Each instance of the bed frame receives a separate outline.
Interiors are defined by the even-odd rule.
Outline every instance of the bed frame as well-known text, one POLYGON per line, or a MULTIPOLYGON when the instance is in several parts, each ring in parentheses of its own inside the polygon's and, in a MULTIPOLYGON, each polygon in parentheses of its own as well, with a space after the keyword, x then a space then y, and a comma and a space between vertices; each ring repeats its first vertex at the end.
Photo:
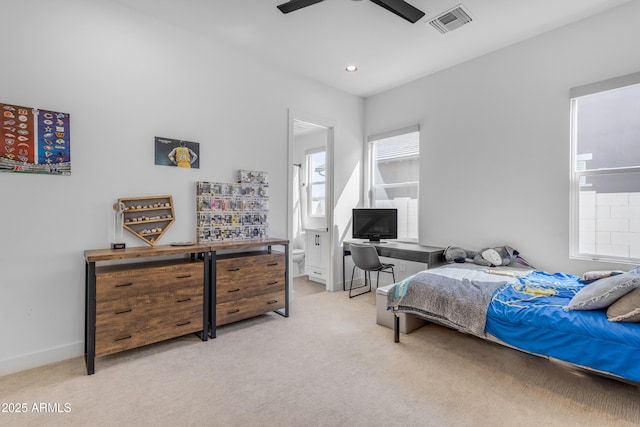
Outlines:
MULTIPOLYGON (((472 336, 518 351, 538 357, 563 364, 579 371, 597 375, 625 383, 640 388, 640 383, 621 377, 587 367, 570 363, 566 361, 560 360, 549 356, 532 353, 510 345, 490 335, 482 336, 478 336, 474 334, 472 336)), ((393 319, 394 343, 400 343, 400 313, 393 311, 393 319)), ((415 316, 431 323, 441 324, 436 321, 411 313, 403 313, 407 316, 415 316)), ((463 332, 446 325, 441 325, 447 328, 455 330, 457 332, 463 332)))

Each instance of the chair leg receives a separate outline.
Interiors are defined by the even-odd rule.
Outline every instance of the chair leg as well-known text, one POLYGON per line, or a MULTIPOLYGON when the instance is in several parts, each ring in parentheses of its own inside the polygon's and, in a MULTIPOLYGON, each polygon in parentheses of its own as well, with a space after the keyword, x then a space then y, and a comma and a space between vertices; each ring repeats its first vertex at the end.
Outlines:
MULTIPOLYGON (((383 272, 392 274, 393 282, 394 283, 396 283, 394 269, 393 267, 389 267, 391 270, 391 272, 382 270, 383 272)), ((380 287, 379 286, 379 274, 381 270, 378 270, 377 273, 377 279, 376 288, 380 287)))
POLYGON ((363 286, 359 286, 355 288, 353 288, 353 282, 354 274, 356 266, 354 266, 352 272, 352 276, 349 289, 349 298, 351 298, 367 293, 371 292, 371 285, 370 272, 364 270, 364 274, 365 282, 363 286), (367 291, 354 295, 352 295, 352 290, 367 287, 367 283, 369 288, 367 291))

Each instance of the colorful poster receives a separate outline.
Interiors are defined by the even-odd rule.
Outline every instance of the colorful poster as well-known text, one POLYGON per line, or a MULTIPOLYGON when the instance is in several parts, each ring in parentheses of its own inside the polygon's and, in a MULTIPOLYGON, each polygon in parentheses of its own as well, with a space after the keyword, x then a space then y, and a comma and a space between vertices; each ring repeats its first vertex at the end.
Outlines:
POLYGON ((70 137, 69 114, 62 113, 44 110, 39 110, 37 122, 38 126, 38 163, 56 167, 70 163, 70 137))
POLYGON ((45 110, 39 110, 34 108, 0 103, 0 111, 2 115, 2 132, 0 140, 0 171, 13 172, 70 175, 70 118, 69 114, 45 110))
POLYGON ((28 107, 4 104, 0 104, 2 115, 2 156, 17 163, 34 163, 34 154, 36 150, 34 142, 34 123, 32 110, 28 107))
POLYGON ((199 168, 199 158, 200 154, 199 147, 199 143, 160 137, 155 137, 155 165, 175 166, 185 168, 199 168))

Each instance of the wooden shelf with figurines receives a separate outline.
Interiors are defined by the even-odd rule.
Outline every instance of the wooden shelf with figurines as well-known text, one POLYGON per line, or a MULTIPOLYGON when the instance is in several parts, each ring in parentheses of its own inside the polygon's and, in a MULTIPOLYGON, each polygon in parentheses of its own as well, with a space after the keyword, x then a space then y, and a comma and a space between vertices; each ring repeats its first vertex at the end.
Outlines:
POLYGON ((148 244, 154 246, 169 228, 175 220, 174 209, 171 195, 164 196, 150 196, 127 198, 119 198, 117 202, 124 203, 124 208, 123 213, 124 217, 123 222, 123 228, 130 232, 148 244))

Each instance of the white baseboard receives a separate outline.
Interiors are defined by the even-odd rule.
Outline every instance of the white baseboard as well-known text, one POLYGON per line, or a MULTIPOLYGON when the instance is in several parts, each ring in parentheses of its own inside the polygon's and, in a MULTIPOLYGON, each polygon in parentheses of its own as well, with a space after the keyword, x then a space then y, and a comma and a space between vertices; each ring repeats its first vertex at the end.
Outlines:
POLYGON ((6 375, 30 369, 69 359, 84 355, 84 342, 79 342, 58 347, 52 348, 37 352, 26 354, 16 357, 0 361, 0 376, 6 375))

